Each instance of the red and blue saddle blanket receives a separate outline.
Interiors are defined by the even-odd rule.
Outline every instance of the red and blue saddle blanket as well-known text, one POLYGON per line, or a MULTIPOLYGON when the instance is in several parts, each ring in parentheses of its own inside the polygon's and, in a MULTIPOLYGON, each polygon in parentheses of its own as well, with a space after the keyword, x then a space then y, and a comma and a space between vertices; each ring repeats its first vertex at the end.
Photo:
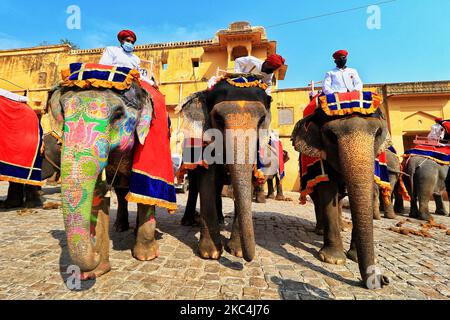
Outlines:
POLYGON ((327 116, 338 116, 349 115, 355 113, 363 114, 365 115, 374 113, 382 103, 382 98, 376 93, 369 91, 356 91, 354 92, 330 94, 326 95, 322 93, 315 96, 304 110, 304 116, 312 114, 317 108, 321 108, 327 116))
POLYGON ((150 205, 154 205, 168 209, 169 213, 173 213, 177 210, 176 195, 174 184, 174 176, 172 159, 170 147, 170 138, 168 116, 166 108, 165 99, 163 94, 146 82, 141 82, 141 86, 152 96, 154 104, 154 111, 155 115, 151 123, 149 132, 144 145, 136 143, 130 182, 130 191, 126 197, 127 201, 150 205))
POLYGON ((140 74, 138 70, 124 67, 111 66, 91 63, 71 63, 68 70, 62 70, 63 86, 71 87, 76 86, 83 89, 92 88, 100 88, 115 89, 121 91, 126 90, 130 88, 133 80, 140 80, 140 74))
POLYGON ((450 165, 450 146, 440 146, 420 145, 416 145, 413 149, 406 151, 403 157, 418 156, 424 157, 434 161, 440 164, 446 165, 450 165))
POLYGON ((40 154, 40 150, 42 146, 42 137, 43 131, 36 113, 25 103, 13 101, 5 97, 0 96, 0 180, 40 186, 44 184, 41 180, 41 172, 42 158, 40 154))

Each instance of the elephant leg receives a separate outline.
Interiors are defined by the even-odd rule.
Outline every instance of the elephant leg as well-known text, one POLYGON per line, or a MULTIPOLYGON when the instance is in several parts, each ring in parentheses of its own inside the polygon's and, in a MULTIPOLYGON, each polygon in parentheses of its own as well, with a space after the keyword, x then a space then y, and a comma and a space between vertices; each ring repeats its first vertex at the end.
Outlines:
POLYGON ((222 253, 222 245, 220 239, 220 230, 218 220, 217 208, 215 199, 216 195, 216 186, 215 179, 217 178, 216 171, 217 170, 216 165, 211 165, 209 169, 199 168, 199 177, 200 209, 200 232, 201 232, 199 244, 199 253, 202 258, 207 259, 213 259, 218 260, 222 253))
POLYGON ((292 201, 292 199, 284 196, 283 191, 283 189, 282 182, 278 176, 279 175, 275 175, 276 185, 277 189, 277 193, 276 200, 281 201, 292 201))
POLYGON ((320 210, 319 198, 316 190, 314 192, 310 194, 311 199, 313 200, 315 213, 316 219, 316 224, 315 233, 318 235, 324 235, 324 221, 323 223, 324 218, 322 213, 320 210))
POLYGON ((321 183, 316 187, 319 200, 320 210, 324 215, 324 244, 319 253, 319 256, 321 260, 327 263, 336 264, 340 265, 345 264, 346 258, 343 247, 340 231, 338 204, 338 187, 336 182, 332 181, 326 183, 321 183))
POLYGON ((28 208, 35 208, 42 207, 43 205, 40 194, 40 188, 39 186, 25 185, 25 207, 28 208))
POLYGON ((275 192, 273 184, 273 178, 268 178, 267 180, 268 190, 268 194, 266 198, 269 199, 275 199, 275 192))
POLYGON ((132 253, 133 257, 138 260, 143 261, 151 261, 160 256, 159 247, 155 237, 156 226, 155 211, 155 206, 151 206, 140 204, 138 204, 137 223, 137 230, 136 241, 132 253))
POLYGON ((390 204, 386 204, 385 205, 384 200, 379 202, 383 204, 384 204, 384 209, 385 215, 384 213, 385 218, 390 219, 395 219, 396 217, 395 211, 394 208, 394 199, 396 191, 396 187, 398 179, 397 175, 390 174, 389 178, 390 180, 391 189, 392 191, 390 199, 390 204))
POLYGON ((198 178, 197 180, 198 173, 198 169, 194 170, 189 170, 188 173, 189 185, 188 198, 185 211, 181 223, 184 226, 194 226, 198 225, 196 218, 197 213, 196 212, 196 208, 199 191, 198 186, 198 178))
POLYGON ((243 257, 243 255, 240 236, 241 232, 240 231, 239 221, 238 221, 236 213, 236 209, 235 208, 235 213, 233 223, 231 235, 230 239, 227 244, 226 247, 226 251, 235 256, 241 258, 243 257))
POLYGON ((441 194, 433 194, 434 200, 436 205, 436 209, 435 214, 437 215, 441 215, 446 216, 447 214, 447 212, 444 206, 443 200, 441 194))
POLYGON ((404 203, 403 196, 400 194, 395 193, 394 196, 394 213, 399 214, 404 214, 405 209, 404 208, 404 203))
POLYGON ((218 220, 219 224, 224 224, 225 221, 222 208, 222 193, 224 185, 222 179, 216 179, 216 200, 215 198, 216 204, 216 208, 218 216, 218 220))
POLYGON ((428 179, 422 179, 421 183, 415 183, 415 186, 417 186, 417 191, 419 206, 418 214, 418 218, 426 221, 430 221, 433 219, 429 211, 429 202, 433 194, 434 187, 436 183, 435 179, 431 179, 431 177, 428 179))
POLYGON ((92 220, 91 233, 94 232, 92 236, 94 239, 94 251, 100 254, 100 262, 94 270, 87 272, 83 272, 81 275, 81 280, 88 280, 97 278, 107 273, 111 270, 111 265, 109 259, 110 240, 109 235, 109 224, 110 202, 110 198, 105 196, 107 192, 107 188, 106 183, 102 181, 98 181, 94 191, 94 198, 91 213, 92 220))
POLYGON ((266 198, 264 195, 264 185, 259 184, 255 184, 254 188, 255 192, 256 199, 256 203, 266 203, 266 198))
POLYGON ((128 203, 125 198, 129 191, 129 189, 128 188, 116 187, 115 192, 117 196, 118 205, 117 214, 116 220, 114 224, 114 230, 117 232, 124 232, 129 230, 129 220, 128 203))
POLYGON ((380 200, 379 202, 380 192, 379 187, 375 182, 374 185, 374 197, 373 195, 374 206, 373 219, 376 220, 381 220, 380 209, 380 200))
POLYGON ((3 205, 5 209, 17 208, 25 206, 24 205, 24 185, 19 183, 11 182, 10 181, 7 195, 7 199, 5 200, 3 205))

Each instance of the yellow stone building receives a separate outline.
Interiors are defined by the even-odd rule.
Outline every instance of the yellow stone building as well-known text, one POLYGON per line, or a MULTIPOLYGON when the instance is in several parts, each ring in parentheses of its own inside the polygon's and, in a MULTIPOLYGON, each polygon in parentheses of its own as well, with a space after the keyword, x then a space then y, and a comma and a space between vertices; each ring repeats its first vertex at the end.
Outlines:
MULTIPOLYGON (((234 59, 247 55, 252 55, 262 59, 276 51, 277 41, 268 40, 264 27, 253 27, 244 21, 230 24, 229 28, 217 32, 213 39, 207 40, 141 45, 137 46, 135 52, 143 61, 143 67, 152 72, 166 98, 167 107, 171 118, 174 131, 172 138, 172 152, 180 152, 181 135, 176 133, 180 127, 179 116, 174 114, 174 108, 185 98, 192 93, 206 88, 208 80, 220 70, 234 70, 234 59)), ((9 50, 0 50, 0 87, 18 93, 28 92, 31 106, 41 113, 45 108, 49 89, 60 80, 60 72, 74 62, 86 62, 95 63, 99 61, 103 48, 84 50, 72 50, 68 44, 9 50)), ((383 108, 387 116, 395 147, 401 152, 410 147, 416 135, 427 135, 435 117, 450 118, 450 79, 449 81, 387 84, 370 84, 366 87, 377 89, 384 98, 383 108)), ((290 140, 291 133, 296 122, 302 118, 303 109, 309 102, 310 88, 277 89, 278 82, 288 76, 286 67, 275 73, 272 109, 272 128, 279 131, 285 149, 289 152, 291 160, 286 164, 286 177, 283 183, 285 190, 299 190, 298 155, 293 149, 290 140)))

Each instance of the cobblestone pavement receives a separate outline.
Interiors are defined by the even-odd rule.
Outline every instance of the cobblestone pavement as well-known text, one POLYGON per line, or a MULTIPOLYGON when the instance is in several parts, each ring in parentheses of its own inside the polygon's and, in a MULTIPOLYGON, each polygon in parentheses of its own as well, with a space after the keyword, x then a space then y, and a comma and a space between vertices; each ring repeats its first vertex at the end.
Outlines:
MULTIPOLYGON (((396 220, 375 221, 375 243, 379 264, 384 274, 390 278, 390 285, 378 291, 369 291, 359 285, 360 276, 357 264, 348 260, 345 266, 335 266, 320 262, 317 257, 322 243, 321 237, 314 234, 314 214, 312 203, 302 207, 295 202, 277 202, 271 199, 265 204, 253 204, 257 252, 255 260, 249 263, 225 253, 219 261, 203 261, 196 253, 199 232, 198 228, 180 226, 180 222, 186 199, 186 195, 179 195, 179 211, 174 215, 168 215, 165 210, 158 211, 158 234, 161 256, 152 262, 138 262, 131 257, 133 231, 122 233, 111 232, 111 255, 112 271, 99 279, 83 283, 81 291, 71 291, 66 287, 67 269, 70 264, 60 209, 23 212, 17 210, 0 211, 0 299, 220 299, 382 299, 450 299, 450 237, 445 230, 433 229, 430 238, 399 234, 386 230, 407 217, 400 217, 396 220)), ((233 205, 231 199, 224 199, 224 211, 226 215, 226 224, 223 228, 222 235, 228 237, 231 226, 233 205)), ((45 187, 45 201, 60 201, 59 189, 55 187, 45 187)), ((134 227, 136 204, 130 204, 130 223, 134 227)), ((0 200, 6 195, 7 183, 0 182, 0 200)), ((351 233, 343 232, 344 244, 348 249, 351 233)), ((450 226, 450 218, 439 216, 436 221, 450 226)), ((113 195, 112 203, 111 220, 115 219, 116 200, 113 195)), ((406 226, 418 228, 419 221, 413 219, 406 226)), ((290 197, 297 199, 299 194, 291 193, 290 197)), ((344 216, 350 217, 347 211, 344 216)))

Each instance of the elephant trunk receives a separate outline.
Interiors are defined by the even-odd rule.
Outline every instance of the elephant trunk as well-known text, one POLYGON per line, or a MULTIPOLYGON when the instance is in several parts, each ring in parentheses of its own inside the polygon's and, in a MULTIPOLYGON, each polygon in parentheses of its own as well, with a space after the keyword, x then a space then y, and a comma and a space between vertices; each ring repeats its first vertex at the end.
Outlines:
POLYGON ((255 254, 255 242, 254 229, 252 217, 252 178, 253 166, 246 164, 234 164, 230 166, 230 172, 232 180, 236 213, 241 232, 240 234, 243 256, 244 259, 248 262, 253 261, 255 254))
POLYGON ((84 157, 75 157, 73 151, 64 147, 61 166, 62 178, 62 207, 64 218, 68 249, 73 263, 79 267, 83 272, 92 271, 100 264, 100 254, 94 250, 94 246, 93 239, 95 235, 95 220, 91 215, 91 210, 93 202, 95 185, 100 169, 93 158, 91 159, 84 157))
POLYGON ((375 262, 373 236, 373 212, 374 208, 373 204, 374 168, 374 136, 361 132, 354 132, 340 137, 339 140, 339 151, 342 170, 347 187, 354 229, 352 237, 357 249, 358 263, 363 282, 368 286, 368 282, 375 269, 375 262))

